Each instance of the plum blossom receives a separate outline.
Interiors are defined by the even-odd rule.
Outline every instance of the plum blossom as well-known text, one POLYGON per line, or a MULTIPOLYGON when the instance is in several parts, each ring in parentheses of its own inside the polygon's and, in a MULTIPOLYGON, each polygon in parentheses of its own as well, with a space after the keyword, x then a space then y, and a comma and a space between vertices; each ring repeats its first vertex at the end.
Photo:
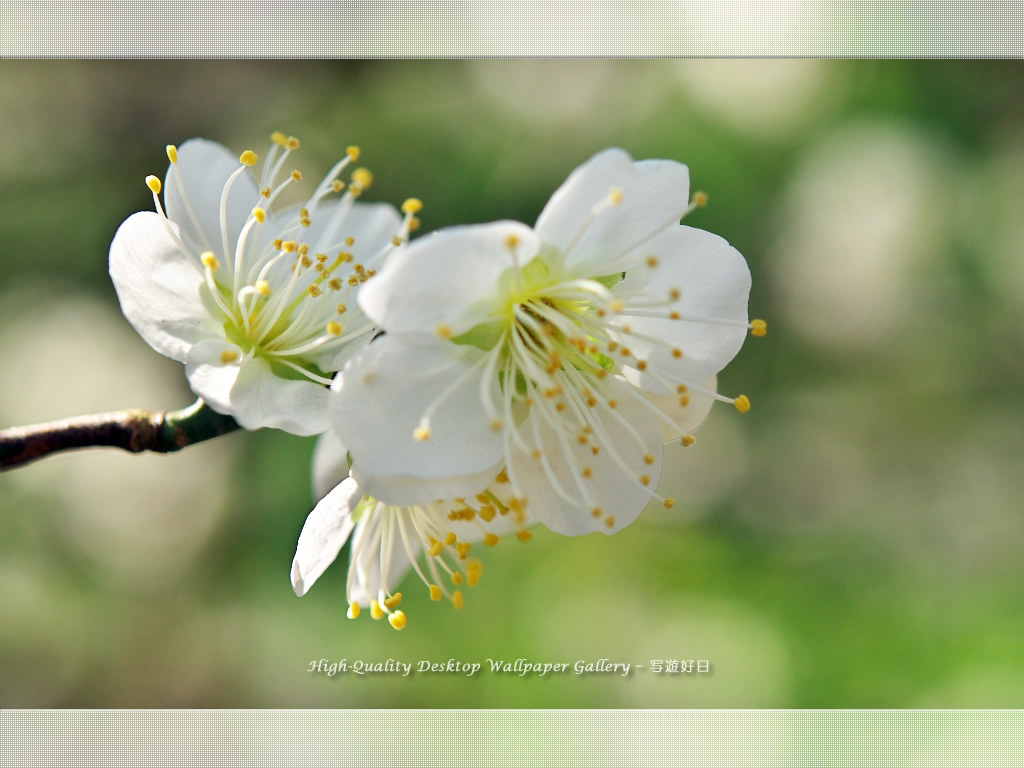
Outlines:
POLYGON ((395 251, 357 299, 365 315, 387 334, 353 356, 335 379, 330 404, 334 428, 351 452, 353 481, 363 492, 401 505, 424 495, 448 498, 475 494, 486 479, 503 470, 515 503, 555 532, 571 535, 600 531, 612 534, 631 522, 652 498, 671 508, 675 500, 657 494, 664 442, 681 439, 687 446, 715 400, 732 403, 742 413, 751 407, 747 396, 727 397, 716 393, 716 375, 738 352, 748 331, 763 336, 766 324, 746 318, 751 275, 741 254, 720 237, 678 222, 704 200, 698 195, 690 202, 687 166, 668 160, 635 161, 624 151, 610 148, 578 167, 554 194, 533 228, 511 221, 446 229, 395 251))
POLYGON ((190 387, 216 411, 233 416, 245 429, 275 427, 303 436, 326 430, 327 384, 346 359, 372 337, 373 323, 361 312, 355 298, 358 287, 374 274, 386 253, 407 238, 421 204, 415 198, 406 202, 404 219, 391 205, 355 202, 372 182, 372 173, 362 168, 352 171, 347 185, 340 174, 359 157, 359 148, 352 146, 302 205, 279 210, 271 208, 285 189, 302 181, 301 171, 284 169, 299 141, 275 132, 259 178, 249 172, 259 158, 248 149, 237 158, 219 144, 198 138, 166 149, 170 163, 164 183, 154 176, 146 177, 157 211, 132 214, 119 228, 110 247, 109 270, 125 316, 141 336, 160 353, 185 364, 190 387))
POLYGON ((351 541, 346 592, 349 618, 357 618, 366 606, 375 620, 386 617, 394 629, 404 629, 408 619, 400 608, 402 593, 396 589, 409 569, 414 570, 434 601, 448 600, 459 610, 465 605, 461 586, 475 586, 483 572, 480 559, 468 557, 473 542, 495 547, 501 535, 514 532, 520 542, 531 540, 526 514, 509 495, 507 476, 499 472, 488 488, 474 497, 407 505, 392 505, 366 495, 357 482, 349 476, 345 449, 334 432, 327 431, 319 439, 313 460, 314 491, 320 500, 306 520, 299 537, 291 572, 292 587, 302 597, 336 558, 346 541, 351 541))

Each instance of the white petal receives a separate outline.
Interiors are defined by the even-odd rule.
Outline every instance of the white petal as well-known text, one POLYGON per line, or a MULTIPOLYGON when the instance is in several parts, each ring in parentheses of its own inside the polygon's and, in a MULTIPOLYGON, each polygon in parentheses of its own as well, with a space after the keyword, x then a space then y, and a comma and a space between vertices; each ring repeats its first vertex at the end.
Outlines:
MULTIPOLYGON (((707 418, 715 401, 712 397, 690 389, 685 395, 687 404, 683 407, 680 394, 656 395, 642 388, 636 391, 646 400, 670 418, 675 426, 670 425, 663 419, 658 419, 663 442, 679 441, 683 436, 690 435, 697 431, 707 418)), ((700 385, 705 389, 712 392, 717 391, 717 377, 713 377, 700 385)))
POLYGON ((405 475, 378 476, 365 473, 363 464, 353 464, 352 473, 368 495, 392 505, 416 505, 439 499, 449 499, 470 496, 480 492, 492 482, 504 463, 503 458, 499 463, 478 472, 440 477, 421 477, 405 475))
POLYGON ((318 439, 315 445, 312 457, 312 477, 314 497, 318 499, 322 498, 333 488, 344 480, 350 474, 347 459, 347 450, 336 433, 328 428, 318 439))
POLYGON ((382 270, 359 290, 359 305, 368 317, 387 332, 433 332, 443 324, 457 335, 490 318, 500 309, 498 299, 502 282, 516 279, 511 268, 518 262, 521 267, 531 260, 537 251, 536 237, 528 227, 511 220, 482 225, 451 228, 421 238, 391 254, 382 270), (508 244, 510 237, 516 239, 515 260, 508 244))
POLYGON ((366 265, 377 253, 390 244, 392 238, 400 229, 402 217, 393 206, 382 203, 354 203, 349 206, 338 200, 330 200, 319 204, 312 216, 312 223, 304 233, 303 239, 311 244, 311 252, 327 252, 333 257, 339 249, 352 254, 354 262, 366 265), (350 247, 343 243, 347 237, 352 237, 354 241, 350 247))
MULTIPOLYGON (((376 340, 352 360, 335 379, 330 404, 332 425, 351 453, 355 470, 368 478, 406 477, 431 480, 467 478, 494 467, 502 460, 502 433, 493 431, 480 397, 482 383, 495 403, 500 402, 497 378, 482 382, 481 350, 453 344, 426 335, 420 344, 410 343, 407 336, 388 334, 376 340), (418 442, 413 435, 428 407, 437 400, 437 406, 430 424, 430 438, 418 442)), ((435 488, 416 499, 417 503, 438 498, 435 488)), ((478 488, 462 490, 458 495, 476 492, 478 488)))
POLYGON ((111 245, 109 256, 109 271, 124 314, 131 324, 153 349, 180 362, 184 362, 192 345, 204 339, 224 335, 202 300, 203 276, 171 239, 157 213, 141 212, 133 215, 119 227, 111 245))
MULTIPOLYGON (((381 554, 383 542, 365 542, 368 531, 372 530, 370 525, 361 524, 356 529, 351 549, 357 555, 357 559, 350 563, 350 569, 356 568, 356 578, 349 596, 350 600, 365 607, 378 598, 378 594, 381 587, 381 554)), ((396 591, 411 564, 400 535, 396 529, 389 556, 389 567, 386 575, 387 587, 392 592, 396 591)), ((415 558, 421 549, 420 539, 414 533, 410 522, 407 528, 410 550, 415 558)))
POLYGON ((351 532, 354 524, 351 514, 364 495, 354 480, 348 478, 338 485, 319 502, 307 518, 300 534, 291 569, 291 581, 296 595, 303 596, 320 576, 335 559, 351 532))
POLYGON ((285 379, 275 375, 267 361, 259 357, 250 358, 240 365, 221 363, 221 352, 241 351, 236 347, 225 342, 209 341, 195 345, 186 362, 186 372, 191 388, 216 411, 233 416, 242 427, 252 430, 268 427, 273 427, 301 436, 317 435, 329 427, 327 408, 328 390, 320 384, 302 380, 285 379))
MULTIPOLYGON (((509 474, 528 498, 527 510, 536 521, 563 535, 578 535, 598 531, 608 534, 617 532, 634 520, 649 501, 660 477, 662 457, 662 438, 654 415, 634 400, 625 390, 627 385, 613 383, 608 389, 608 396, 618 400, 617 410, 594 409, 591 414, 600 417, 609 438, 605 444, 593 440, 600 448, 598 455, 593 455, 589 446, 578 445, 573 434, 567 435, 568 446, 578 470, 590 466, 593 476, 580 480, 590 492, 593 505, 600 508, 601 514, 595 517, 589 504, 572 505, 556 491, 540 459, 513 447, 509 474), (627 476, 613 459, 612 447, 631 471, 627 476), (655 459, 650 465, 644 461, 645 454, 655 459), (644 486, 638 479, 648 475, 648 483, 644 486), (609 527, 605 519, 613 517, 613 524, 609 527)), ((555 479, 563 490, 574 498, 581 496, 554 429, 541 419, 539 424, 540 442, 534 441, 533 422, 538 413, 532 412, 518 430, 530 448, 539 447, 550 464, 555 479)))
MULTIPOLYGON (((704 231, 678 225, 663 233, 649 243, 641 252, 657 256, 658 265, 655 269, 640 268, 627 272, 626 278, 613 289, 613 294, 642 289, 659 298, 665 298, 672 287, 679 289, 683 297, 669 307, 684 316, 730 321, 733 325, 710 322, 695 322, 662 318, 624 317, 620 320, 635 331, 661 340, 662 345, 623 336, 623 343, 628 343, 637 357, 647 361, 649 366, 666 370, 693 383, 698 383, 716 374, 736 355, 747 335, 747 307, 751 282, 750 272, 743 257, 721 237, 704 231), (676 359, 670 354, 673 347, 683 352, 682 358, 676 359)), ((664 388, 647 375, 635 376, 629 378, 653 392, 664 393, 664 388)))
POLYGON ((234 181, 228 198, 227 213, 227 228, 230 253, 225 255, 223 251, 220 218, 220 203, 224 186, 230 175, 242 167, 238 156, 219 144, 203 139, 191 139, 177 148, 177 164, 170 164, 164 186, 165 209, 169 219, 179 225, 183 240, 200 251, 211 250, 225 263, 230 264, 240 231, 251 211, 261 199, 256 184, 248 170, 234 181), (188 202, 187 206, 181 194, 182 185, 188 202))
POLYGON ((689 179, 687 166, 674 161, 656 160, 636 162, 622 149, 608 149, 596 155, 575 170, 553 195, 538 219, 535 230, 542 243, 562 252, 565 266, 570 275, 581 277, 600 277, 622 269, 622 256, 664 228, 678 223, 688 205, 689 179), (621 193, 621 202, 608 206, 606 202, 613 189, 621 193))

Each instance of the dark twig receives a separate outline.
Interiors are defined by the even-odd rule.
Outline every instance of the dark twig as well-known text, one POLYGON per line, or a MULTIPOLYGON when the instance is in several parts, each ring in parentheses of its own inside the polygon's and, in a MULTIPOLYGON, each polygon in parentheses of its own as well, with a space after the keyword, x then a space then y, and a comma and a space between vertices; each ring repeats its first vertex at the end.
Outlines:
POLYGON ((175 452, 182 448, 240 429, 234 418, 214 412, 200 399, 189 407, 173 411, 127 410, 79 417, 25 427, 16 427, 0 431, 0 470, 25 464, 53 453, 73 449, 104 446, 121 448, 131 452, 149 451, 163 453, 175 452))

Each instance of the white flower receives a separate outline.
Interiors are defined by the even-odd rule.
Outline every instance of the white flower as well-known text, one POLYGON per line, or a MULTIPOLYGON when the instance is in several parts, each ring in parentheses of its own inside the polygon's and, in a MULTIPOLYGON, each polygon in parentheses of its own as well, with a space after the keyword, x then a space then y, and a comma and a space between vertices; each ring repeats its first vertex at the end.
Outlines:
POLYGON ((514 531, 521 542, 530 541, 525 514, 509 496, 506 476, 501 472, 492 482, 491 487, 474 498, 396 506, 366 496, 356 481, 348 476, 346 450, 331 430, 321 436, 314 454, 314 490, 321 499, 307 519, 300 534, 291 571, 291 580, 295 593, 302 597, 336 557, 351 536, 350 560, 346 590, 350 618, 359 617, 361 607, 370 607, 371 616, 378 620, 386 615, 393 628, 404 629, 408 620, 399 608, 403 594, 395 590, 410 567, 417 573, 433 601, 450 600, 456 608, 462 608, 464 600, 460 585, 475 586, 483 570, 479 560, 468 556, 472 542, 483 541, 485 546, 497 545, 500 535, 514 531), (425 568, 418 561, 421 552, 425 554, 425 568))
POLYGON ((328 199, 347 186, 337 177, 360 153, 353 146, 301 207, 271 212, 270 207, 285 188, 302 180, 300 171, 281 171, 298 141, 275 132, 259 181, 248 170, 258 159, 250 150, 237 159, 217 143, 196 139, 166 150, 171 163, 164 184, 152 175, 146 181, 153 194, 156 212, 137 212, 120 226, 110 248, 109 268, 124 314, 136 330, 155 350, 185 364, 190 387, 216 410, 233 416, 244 428, 276 427, 303 436, 326 430, 325 412, 330 375, 372 335, 372 324, 359 310, 353 291, 373 273, 383 255, 408 234, 419 201, 408 201, 405 220, 389 205, 354 202, 373 179, 368 170, 356 169, 343 196, 328 199))
POLYGON ((533 229, 511 221, 449 229, 397 250, 358 298, 364 313, 387 334, 352 358, 335 380, 331 407, 334 427, 351 451, 354 477, 365 491, 397 503, 427 489, 448 497, 474 493, 482 478, 505 466, 513 494, 537 521, 560 533, 615 532, 632 521, 651 498, 674 504, 656 493, 664 441, 684 439, 701 423, 715 399, 734 403, 741 412, 750 408, 747 397, 727 398, 715 392, 715 376, 738 351, 749 328, 762 335, 764 322, 746 320, 750 275, 743 257, 721 237, 677 223, 690 210, 687 167, 672 161, 634 161, 621 149, 602 152, 577 169, 551 198, 533 229), (407 386, 413 370, 416 386, 407 386))

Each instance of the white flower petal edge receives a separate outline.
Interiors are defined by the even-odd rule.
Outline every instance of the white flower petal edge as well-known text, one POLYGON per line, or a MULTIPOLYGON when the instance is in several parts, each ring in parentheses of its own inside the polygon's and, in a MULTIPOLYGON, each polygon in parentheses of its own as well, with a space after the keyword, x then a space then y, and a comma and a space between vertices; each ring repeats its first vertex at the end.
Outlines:
POLYGON ((360 412, 379 414, 386 433, 372 433, 376 419, 336 426, 352 453, 361 482, 398 477, 432 483, 466 473, 465 464, 480 455, 490 461, 499 445, 514 498, 538 519, 561 533, 614 532, 630 522, 652 498, 671 508, 675 501, 657 495, 663 440, 689 441, 714 400, 729 402, 742 412, 750 409, 747 396, 727 397, 716 393, 713 378, 738 350, 747 332, 764 335, 764 322, 746 320, 750 275, 743 258, 721 238, 677 224, 697 203, 687 204, 688 170, 671 160, 634 162, 620 149, 599 154, 575 171, 551 199, 532 234, 513 221, 445 230, 407 246, 388 261, 360 300, 365 312, 379 321, 385 333, 371 368, 352 360, 333 388, 332 412, 356 418, 360 412), (430 349, 433 383, 423 392, 398 394, 398 388, 362 386, 364 374, 381 381, 408 376, 407 356, 396 350, 430 349), (443 436, 444 450, 451 462, 434 458, 428 449, 435 435, 443 436), (458 390, 458 409, 443 409, 446 394, 458 390), (473 274, 470 287, 459 282, 463 270, 473 274), (459 450, 463 438, 471 449, 459 450))
MULTIPOLYGON (((369 607, 373 619, 385 618, 396 630, 406 627, 407 619, 400 609, 402 594, 395 589, 411 567, 427 587, 432 601, 447 599, 460 609, 464 601, 461 585, 475 586, 482 572, 481 562, 467 556, 473 542, 482 541, 485 546, 496 546, 501 535, 514 532, 519 542, 531 539, 528 516, 508 496, 506 474, 502 472, 492 479, 490 487, 473 498, 396 507, 369 496, 353 477, 346 477, 316 505, 301 531, 290 575, 295 593, 301 597, 330 564, 350 537, 352 541, 346 590, 350 618, 359 617, 362 608, 369 607)), ((336 481, 348 467, 343 444, 330 431, 321 437, 314 453, 314 485, 319 488, 336 481)))
POLYGON ((193 391, 221 413, 232 415, 245 429, 276 427, 305 436, 327 429, 324 407, 331 374, 372 337, 373 324, 362 314, 355 299, 357 288, 373 275, 386 254, 406 240, 421 204, 416 200, 406 201, 404 218, 388 205, 355 203, 373 179, 368 170, 356 168, 347 187, 338 176, 360 154, 353 146, 301 207, 272 212, 273 201, 288 186, 303 180, 300 171, 283 171, 286 160, 299 145, 296 139, 275 134, 259 180, 249 173, 258 158, 248 149, 237 159, 217 143, 196 139, 168 149, 169 167, 164 185, 154 176, 147 178, 157 212, 134 214, 119 228, 110 248, 110 273, 125 315, 142 337, 157 351, 183 363, 193 391))

